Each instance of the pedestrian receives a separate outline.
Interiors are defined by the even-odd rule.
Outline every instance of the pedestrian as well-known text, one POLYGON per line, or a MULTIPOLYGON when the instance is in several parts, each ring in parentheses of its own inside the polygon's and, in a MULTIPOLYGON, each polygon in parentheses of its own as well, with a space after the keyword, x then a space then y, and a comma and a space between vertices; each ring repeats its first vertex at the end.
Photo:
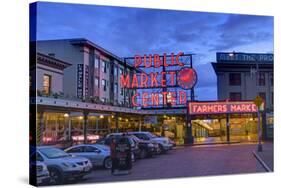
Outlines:
POLYGON ((116 170, 118 165, 118 161, 116 153, 116 140, 117 139, 113 138, 110 144, 111 158, 112 161, 111 174, 114 174, 115 170, 116 170))

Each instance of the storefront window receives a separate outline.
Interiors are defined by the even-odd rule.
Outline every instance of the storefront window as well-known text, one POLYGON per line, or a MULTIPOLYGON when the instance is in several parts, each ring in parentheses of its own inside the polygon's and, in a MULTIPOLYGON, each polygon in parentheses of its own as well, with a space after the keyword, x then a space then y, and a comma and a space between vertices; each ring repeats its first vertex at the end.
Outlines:
MULTIPOLYGON (((214 116, 207 120, 205 116, 201 116, 192 120, 192 133, 194 137, 195 142, 216 142, 227 141, 226 115, 221 115, 219 116, 214 116)), ((230 141, 255 141, 258 139, 257 128, 257 118, 251 114, 232 114, 229 119, 230 131, 230 141)))
POLYGON ((50 144, 58 142, 62 142, 68 140, 69 136, 68 137, 69 131, 67 121, 67 117, 65 117, 64 118, 63 113, 44 113, 44 125, 43 138, 43 144, 50 144))

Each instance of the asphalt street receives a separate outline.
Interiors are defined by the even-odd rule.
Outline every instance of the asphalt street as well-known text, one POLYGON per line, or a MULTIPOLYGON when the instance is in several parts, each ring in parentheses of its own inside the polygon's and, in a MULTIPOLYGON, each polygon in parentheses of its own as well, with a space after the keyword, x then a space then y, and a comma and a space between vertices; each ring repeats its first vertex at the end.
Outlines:
POLYGON ((234 144, 232 145, 216 145, 184 147, 179 147, 165 154, 146 159, 136 161, 129 175, 123 175, 115 176, 111 175, 110 170, 97 169, 87 176, 85 180, 77 183, 113 182, 116 181, 127 181, 151 179, 173 178, 202 176, 221 175, 234 174, 251 173, 266 172, 265 170, 253 155, 252 151, 256 148, 256 144, 234 144))

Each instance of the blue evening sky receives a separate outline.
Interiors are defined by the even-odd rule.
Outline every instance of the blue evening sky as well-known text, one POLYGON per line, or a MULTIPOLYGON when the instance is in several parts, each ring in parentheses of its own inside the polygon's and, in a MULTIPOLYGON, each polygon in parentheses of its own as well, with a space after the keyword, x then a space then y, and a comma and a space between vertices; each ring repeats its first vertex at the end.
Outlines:
POLYGON ((76 38, 85 38, 101 46, 111 52, 121 57, 135 56, 135 54, 168 53, 182 51, 186 53, 195 53, 194 62, 194 66, 198 75, 198 80, 195 91, 198 100, 217 100, 216 76, 210 62, 214 62, 216 58, 216 52, 221 51, 232 52, 230 51, 241 52, 273 53, 273 17, 265 16, 241 15, 233 14, 167 10, 117 7, 88 5, 53 3, 44 3, 38 3, 37 40, 55 39, 76 38))

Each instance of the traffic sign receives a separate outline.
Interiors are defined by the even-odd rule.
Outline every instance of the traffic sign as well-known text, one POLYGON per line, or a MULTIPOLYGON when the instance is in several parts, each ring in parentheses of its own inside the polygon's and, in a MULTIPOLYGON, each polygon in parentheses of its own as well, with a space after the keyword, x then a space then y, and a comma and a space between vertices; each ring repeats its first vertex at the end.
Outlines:
POLYGON ((254 99, 254 102, 258 108, 259 111, 264 111, 264 99, 263 101, 262 97, 260 97, 259 95, 255 97, 257 98, 254 99))
POLYGON ((261 107, 260 106, 263 102, 263 100, 259 95, 255 97, 254 102, 257 106, 257 107, 261 107))

